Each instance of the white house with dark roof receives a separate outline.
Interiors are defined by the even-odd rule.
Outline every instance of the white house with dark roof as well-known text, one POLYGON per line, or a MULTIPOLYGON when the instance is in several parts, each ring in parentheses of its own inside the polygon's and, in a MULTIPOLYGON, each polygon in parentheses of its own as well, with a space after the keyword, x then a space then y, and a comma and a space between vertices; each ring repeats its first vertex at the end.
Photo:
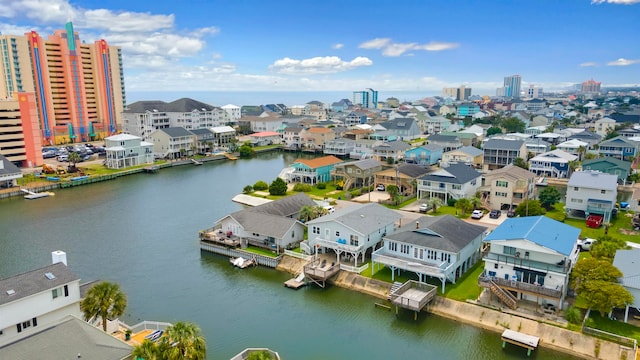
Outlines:
POLYGON ((150 141, 153 145, 153 149, 155 157, 160 158, 178 159, 183 156, 193 155, 194 151, 197 147, 197 136, 185 128, 179 127, 172 127, 155 130, 150 136, 150 141))
POLYGON ((484 242, 490 244, 490 250, 484 255, 485 269, 479 281, 479 285, 487 288, 507 305, 515 309, 519 300, 533 301, 540 305, 550 304, 561 310, 562 308, 569 284, 569 275, 579 256, 578 243, 580 229, 565 224, 544 216, 531 216, 527 217, 508 218, 485 238, 484 242))
POLYGON ((422 133, 415 119, 411 118, 403 117, 405 118, 396 118, 385 122, 381 124, 386 130, 389 134, 393 134, 397 139, 402 140, 411 140, 420 137, 422 133))
POLYGON ((461 148, 463 146, 461 141, 458 136, 434 134, 427 137, 427 142, 430 144, 434 144, 443 147, 443 151, 446 152, 457 149, 461 148))
POLYGON ((418 277, 420 282, 426 282, 427 277, 438 278, 442 283, 442 291, 444 292, 446 282, 454 283, 481 258, 480 251, 487 228, 466 222, 450 215, 434 217, 422 217, 418 219, 414 223, 410 223, 385 236, 383 246, 372 254, 372 272, 375 273, 378 269, 377 265, 381 264, 391 269, 393 281, 396 271, 402 270, 415 273, 418 277))
POLYGON ((578 159, 578 156, 566 152, 562 150, 556 149, 533 157, 529 161, 529 171, 540 176, 546 176, 556 178, 567 178, 569 174, 569 163, 578 159))
POLYGON ((112 169, 117 169, 146 164, 150 164, 154 162, 153 144, 149 142, 143 141, 141 137, 127 134, 118 134, 105 138, 106 166, 112 169))
POLYGON ((610 222, 613 209, 617 199, 617 184, 618 177, 615 175, 594 171, 576 171, 571 176, 567 184, 567 189, 565 205, 565 210, 568 216, 581 217, 576 211, 583 211, 585 218, 591 214, 602 215, 605 223, 610 222))
POLYGON ((355 266, 364 262, 366 252, 374 249, 384 236, 396 230, 396 224, 402 217, 396 212, 376 203, 368 203, 366 204, 356 204, 336 210, 333 214, 326 215, 307 222, 308 239, 301 248, 305 248, 309 251, 334 252, 337 258, 339 264, 341 255, 349 255, 355 259, 355 266))
POLYGON ((0 349, 6 345, 30 336, 70 315, 81 317, 80 304, 80 278, 69 270, 66 264, 66 253, 59 251, 52 253, 53 264, 34 270, 6 278, 0 280, 0 338, 0 349))
POLYGON ((449 198, 457 199, 472 197, 480 188, 482 180, 481 179, 482 174, 469 165, 460 163, 456 164, 451 164, 436 171, 421 177, 417 181, 417 199, 438 197, 446 203, 449 198))
POLYGON ((568 140, 561 143, 556 146, 556 149, 562 150, 566 152, 574 155, 578 155, 579 153, 579 149, 584 148, 585 150, 588 149, 589 143, 576 139, 571 139, 573 140, 568 140))
POLYGON ((635 301, 631 304, 627 304, 625 311, 625 317, 624 321, 628 322, 629 309, 632 307, 640 312, 640 272, 637 270, 640 269, 640 248, 632 248, 628 250, 617 250, 613 262, 613 266, 619 269, 623 273, 622 277, 619 279, 622 286, 633 295, 635 301))
POLYGON ((21 170, 4 156, 0 153, 0 187, 12 187, 17 185, 16 180, 23 177, 21 170))

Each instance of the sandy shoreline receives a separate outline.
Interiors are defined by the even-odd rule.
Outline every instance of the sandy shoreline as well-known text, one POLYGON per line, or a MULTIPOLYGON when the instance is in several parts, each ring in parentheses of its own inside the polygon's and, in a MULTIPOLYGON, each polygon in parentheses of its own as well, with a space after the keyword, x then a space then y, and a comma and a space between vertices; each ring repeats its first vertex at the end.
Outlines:
MULTIPOLYGON (((587 359, 597 358, 607 360, 636 359, 633 350, 615 343, 599 339, 536 320, 532 320, 515 314, 501 311, 469 302, 461 302, 437 296, 427 307, 425 310, 437 315, 495 332, 499 334, 507 328, 512 330, 540 337, 540 346, 587 359)), ((334 285, 364 293, 386 301, 391 287, 390 283, 368 278, 341 270, 337 276, 330 281, 334 285)), ((277 270, 296 274, 301 272, 305 261, 287 256, 284 256, 277 270)))

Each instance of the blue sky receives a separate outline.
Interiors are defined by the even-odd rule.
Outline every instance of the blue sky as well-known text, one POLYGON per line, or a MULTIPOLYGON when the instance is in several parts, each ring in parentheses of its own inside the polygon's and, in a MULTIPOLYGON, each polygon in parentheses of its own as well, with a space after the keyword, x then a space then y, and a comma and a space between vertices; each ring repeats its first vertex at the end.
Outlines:
POLYGON ((71 20, 81 39, 88 42, 103 38, 110 44, 122 46, 126 91, 349 91, 373 88, 382 92, 399 91, 423 92, 427 95, 440 94, 443 87, 455 87, 463 84, 473 88, 473 94, 494 95, 506 75, 521 74, 524 85, 533 84, 553 91, 593 78, 605 86, 640 85, 640 40, 637 34, 640 15, 640 0, 622 0, 438 1, 282 0, 278 1, 206 0, 175 1, 121 0, 0 0, 0 33, 21 34, 34 29, 44 36, 63 28, 66 21, 71 20))

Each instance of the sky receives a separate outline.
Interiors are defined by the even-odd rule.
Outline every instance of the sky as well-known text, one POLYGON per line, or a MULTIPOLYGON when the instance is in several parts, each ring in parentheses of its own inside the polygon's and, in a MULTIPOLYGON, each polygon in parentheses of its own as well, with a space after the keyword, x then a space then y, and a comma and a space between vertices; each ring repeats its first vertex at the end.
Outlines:
POLYGON ((495 95, 505 76, 520 74, 523 87, 533 84, 547 91, 563 89, 590 79, 602 82, 602 86, 640 86, 640 40, 637 35, 640 16, 640 0, 498 0, 494 1, 406 0, 387 1, 235 0, 98 0, 0 0, 0 33, 21 35, 33 29, 45 37, 71 20, 81 40, 87 42, 104 39, 111 45, 122 46, 126 93, 200 91, 343 91, 348 92, 372 88, 381 92, 423 92, 427 95, 440 95, 443 87, 470 86, 477 95, 495 95))

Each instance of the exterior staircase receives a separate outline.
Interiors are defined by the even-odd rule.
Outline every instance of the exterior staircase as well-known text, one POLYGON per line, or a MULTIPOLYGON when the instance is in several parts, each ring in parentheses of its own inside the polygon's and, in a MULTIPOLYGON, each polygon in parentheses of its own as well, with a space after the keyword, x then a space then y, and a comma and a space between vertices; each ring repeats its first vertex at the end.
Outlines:
POLYGON ((517 309, 517 299, 509 292, 504 290, 492 281, 490 281, 490 285, 489 290, 494 294, 506 305, 512 309, 517 309))
POLYGON ((349 178, 345 178, 343 188, 343 190, 349 190, 351 186, 353 183, 353 178, 347 177, 349 178))
POLYGON ((391 298, 395 293, 403 284, 404 283, 398 282, 394 282, 391 287, 389 292, 388 299, 389 301, 391 298))

